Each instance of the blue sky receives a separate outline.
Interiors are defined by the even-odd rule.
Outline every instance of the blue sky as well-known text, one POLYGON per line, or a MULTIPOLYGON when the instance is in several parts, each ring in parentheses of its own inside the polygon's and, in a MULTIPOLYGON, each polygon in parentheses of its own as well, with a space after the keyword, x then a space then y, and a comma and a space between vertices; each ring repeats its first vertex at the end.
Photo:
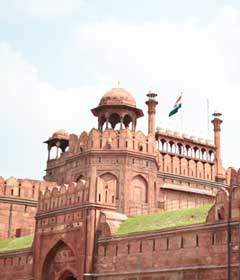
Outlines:
MULTIPOLYGON (((124 0, 120 1, 106 0, 97 1, 67 0, 10 0, 6 1, 0 0, 0 89, 1 105, 0 116, 1 140, 0 175, 6 178, 12 175, 21 178, 27 177, 41 179, 44 174, 45 163, 47 155, 46 148, 42 142, 58 129, 62 129, 79 134, 84 130, 88 130, 97 125, 97 120, 90 114, 90 109, 97 105, 102 95, 121 80, 121 86, 129 90, 136 97, 138 106, 146 111, 145 102, 146 94, 150 87, 159 93, 158 100, 157 125, 179 131, 179 115, 169 120, 167 116, 179 93, 183 90, 183 128, 185 132, 206 138, 212 138, 212 134, 207 135, 207 117, 206 100, 209 99, 211 112, 217 108, 223 112, 222 153, 225 167, 231 166, 240 167, 240 161, 236 155, 240 133, 238 129, 240 118, 238 112, 240 97, 240 81, 239 77, 240 57, 240 1, 198 1, 124 0)), ((146 131, 147 117, 139 121, 139 128, 146 131)))

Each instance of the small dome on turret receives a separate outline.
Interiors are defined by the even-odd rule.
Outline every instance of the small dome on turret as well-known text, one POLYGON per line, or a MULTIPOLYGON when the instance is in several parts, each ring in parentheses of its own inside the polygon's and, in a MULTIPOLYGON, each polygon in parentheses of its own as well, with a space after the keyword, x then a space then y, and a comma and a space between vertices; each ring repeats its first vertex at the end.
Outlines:
POLYGON ((136 101, 132 94, 122 88, 113 88, 104 95, 101 99, 99 106, 108 105, 124 105, 132 107, 136 107, 136 101))
POLYGON ((69 134, 64 130, 59 130, 55 132, 54 132, 51 138, 53 139, 57 139, 55 138, 60 139, 67 139, 68 141, 69 137, 69 134))

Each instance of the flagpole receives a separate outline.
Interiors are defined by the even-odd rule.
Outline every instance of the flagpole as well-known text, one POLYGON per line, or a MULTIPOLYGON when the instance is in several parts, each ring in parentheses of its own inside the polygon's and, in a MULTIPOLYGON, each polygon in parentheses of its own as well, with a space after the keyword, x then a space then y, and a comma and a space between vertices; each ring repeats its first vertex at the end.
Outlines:
POLYGON ((210 122, 210 113, 209 104, 209 100, 207 97, 207 134, 209 139, 210 130, 209 126, 210 122))
MULTIPOLYGON (((182 106, 181 110, 180 121, 180 125, 181 133, 183 133, 183 101, 182 103, 181 107, 182 106)), ((183 94, 183 92, 181 92, 181 97, 183 94)))

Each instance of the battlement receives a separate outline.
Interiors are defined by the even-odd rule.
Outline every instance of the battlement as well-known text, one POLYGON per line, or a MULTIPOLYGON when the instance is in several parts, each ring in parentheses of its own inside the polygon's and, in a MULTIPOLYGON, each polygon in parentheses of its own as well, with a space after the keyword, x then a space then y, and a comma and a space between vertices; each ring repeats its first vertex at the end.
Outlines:
POLYGON ((57 183, 51 183, 42 181, 27 179, 17 179, 13 177, 6 179, 0 176, 0 222, 1 220, 0 229, 0 239, 18 237, 31 234, 34 232, 35 224, 35 217, 36 213, 39 194, 39 191, 43 190, 47 187, 51 190, 57 183))
MULTIPOLYGON (((69 134, 69 142, 68 151, 64 152, 63 149, 59 159, 60 161, 66 159, 66 157, 81 153, 92 150, 125 150, 150 154, 154 154, 155 150, 155 139, 148 135, 147 137, 143 132, 139 131, 135 132, 128 129, 116 130, 111 129, 107 129, 102 132, 96 129, 92 129, 89 133, 83 131, 80 136, 73 134, 69 134)), ((49 155, 49 159, 55 160, 59 157, 57 155, 55 158, 49 155)), ((50 147, 49 150, 50 151, 52 147, 50 147)))
POLYGON ((89 190, 87 182, 84 180, 80 180, 76 183, 74 182, 68 185, 64 184, 60 186, 55 186, 52 190, 46 189, 45 191, 41 191, 39 195, 38 213, 48 212, 49 211, 62 208, 70 207, 77 204, 84 204, 88 202, 89 200, 89 190))
POLYGON ((2 178, 4 177, 0 177, 0 197, 9 197, 15 199, 33 200, 36 201, 38 200, 38 195, 39 191, 45 189, 48 185, 48 188, 51 188, 57 184, 53 183, 29 179, 17 179, 13 177, 6 179, 2 178))
POLYGON ((231 186, 240 186, 240 169, 238 169, 238 170, 232 167, 229 167, 226 172, 227 176, 226 174, 227 180, 227 184, 231 186))

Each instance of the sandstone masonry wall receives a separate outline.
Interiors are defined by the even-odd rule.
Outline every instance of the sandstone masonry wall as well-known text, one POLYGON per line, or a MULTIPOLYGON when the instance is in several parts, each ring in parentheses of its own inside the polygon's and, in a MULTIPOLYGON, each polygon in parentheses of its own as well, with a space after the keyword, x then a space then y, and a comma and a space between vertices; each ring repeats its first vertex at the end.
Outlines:
POLYGON ((33 279, 33 258, 32 249, 24 249, 26 250, 21 250, 8 252, 4 253, 0 253, 0 279, 3 280, 12 280, 29 279, 33 279))
POLYGON ((0 178, 0 239, 18 237, 34 233, 35 223, 35 216, 37 208, 37 202, 40 189, 44 189, 48 186, 50 189, 57 184, 52 183, 48 183, 41 181, 32 180, 26 179, 16 179, 12 177, 6 180, 1 177, 0 178))

